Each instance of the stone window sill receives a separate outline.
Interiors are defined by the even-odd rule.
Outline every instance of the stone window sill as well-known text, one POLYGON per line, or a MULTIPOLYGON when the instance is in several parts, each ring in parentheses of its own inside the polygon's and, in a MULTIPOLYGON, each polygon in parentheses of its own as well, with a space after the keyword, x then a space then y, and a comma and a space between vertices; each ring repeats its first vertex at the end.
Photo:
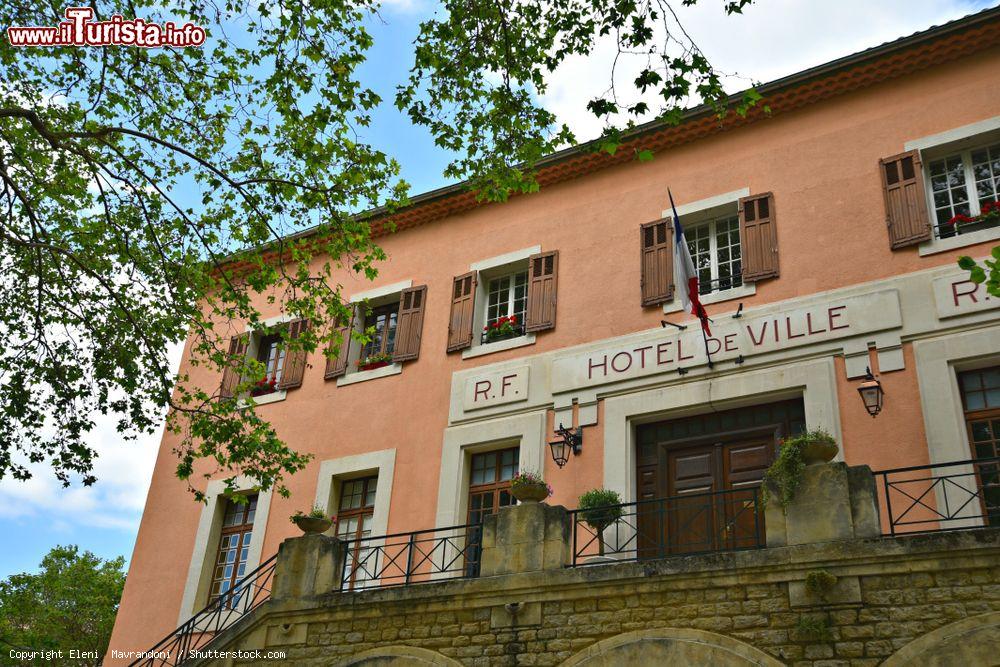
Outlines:
MULTIPOLYGON (((751 296, 756 293, 756 287, 755 283, 748 283, 738 287, 722 291, 714 292, 705 295, 701 295, 700 302, 704 305, 708 305, 751 296)), ((680 299, 676 297, 670 303, 664 304, 663 309, 664 314, 679 312, 682 310, 680 299)))
POLYGON ((249 407, 251 401, 255 406, 259 406, 282 401, 286 399, 287 393, 285 390, 279 390, 266 394, 252 397, 248 395, 241 399, 239 404, 241 408, 249 407))
POLYGON ((337 386, 344 386, 348 385, 402 373, 402 363, 394 363, 383 367, 371 370, 354 372, 341 377, 337 381, 337 386))
POLYGON ((481 344, 468 349, 464 350, 462 354, 462 359, 468 359, 503 351, 535 344, 535 333, 529 333, 524 335, 496 342, 481 344))
POLYGON ((939 253, 980 243, 1000 239, 1000 227, 990 228, 945 239, 934 239, 923 243, 918 246, 918 250, 919 256, 925 256, 939 253))

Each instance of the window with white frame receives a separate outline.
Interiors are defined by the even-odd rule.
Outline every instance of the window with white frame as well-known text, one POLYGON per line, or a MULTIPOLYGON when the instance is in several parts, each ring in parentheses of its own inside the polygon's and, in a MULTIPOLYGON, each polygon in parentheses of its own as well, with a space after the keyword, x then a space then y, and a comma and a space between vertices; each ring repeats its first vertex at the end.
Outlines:
POLYGON ((946 238, 981 230, 1000 226, 1000 219, 980 219, 981 215, 988 212, 993 206, 987 206, 1000 200, 1000 142, 989 145, 976 147, 927 161, 927 170, 929 178, 929 190, 933 205, 935 238, 946 238))
POLYGON ((496 338, 495 334, 490 335, 490 330, 496 327, 506 319, 510 321, 510 335, 522 335, 524 328, 524 319, 526 314, 528 273, 526 269, 489 279, 487 285, 487 304, 484 331, 484 339, 487 343, 496 338))
POLYGON ((684 233, 699 279, 699 293, 704 294, 731 289, 742 285, 741 251, 738 215, 734 213, 714 218, 704 223, 692 225, 689 229, 686 225, 684 233))

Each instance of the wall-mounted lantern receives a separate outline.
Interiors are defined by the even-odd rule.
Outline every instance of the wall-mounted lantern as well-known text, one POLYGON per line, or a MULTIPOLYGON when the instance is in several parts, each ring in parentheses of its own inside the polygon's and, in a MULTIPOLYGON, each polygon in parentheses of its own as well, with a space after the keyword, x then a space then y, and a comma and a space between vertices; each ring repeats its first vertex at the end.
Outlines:
POLYGON ((568 461, 569 450, 576 456, 582 451, 582 428, 572 429, 567 429, 560 423, 559 428, 554 431, 560 439, 549 442, 552 457, 559 468, 563 468, 568 461))
POLYGON ((871 372, 870 367, 866 367, 866 374, 863 382, 858 388, 859 393, 863 401, 866 410, 873 418, 878 415, 883 406, 884 395, 884 391, 879 381, 871 372))

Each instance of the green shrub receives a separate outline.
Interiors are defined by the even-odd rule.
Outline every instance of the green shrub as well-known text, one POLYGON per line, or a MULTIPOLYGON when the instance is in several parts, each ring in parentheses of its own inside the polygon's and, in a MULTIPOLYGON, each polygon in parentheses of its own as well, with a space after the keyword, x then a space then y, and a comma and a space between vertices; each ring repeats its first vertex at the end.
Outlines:
POLYGON ((802 432, 798 435, 785 439, 779 445, 778 456, 765 473, 762 502, 765 507, 770 498, 770 494, 767 483, 772 482, 778 489, 777 501, 782 508, 786 507, 794 497, 800 482, 805 465, 802 450, 805 445, 814 442, 820 442, 837 443, 832 435, 821 429, 802 432))

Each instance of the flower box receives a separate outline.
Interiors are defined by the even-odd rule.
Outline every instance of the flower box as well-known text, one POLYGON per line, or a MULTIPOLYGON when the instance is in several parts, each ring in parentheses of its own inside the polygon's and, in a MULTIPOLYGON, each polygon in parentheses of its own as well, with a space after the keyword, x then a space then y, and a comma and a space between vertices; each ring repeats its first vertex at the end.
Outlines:
POLYGON ((492 343, 524 335, 524 325, 518 322, 517 316, 511 316, 507 317, 502 317, 484 327, 481 340, 482 343, 492 343))
POLYGON ((365 371, 372 370, 390 365, 391 362, 387 361, 377 361, 358 365, 358 370, 365 371))
POLYGON ((273 393, 277 390, 277 381, 272 378, 258 381, 250 390, 250 394, 252 397, 256 397, 273 393))
POLYGON ((393 361, 391 355, 387 353, 378 353, 359 359, 356 365, 359 371, 365 371, 372 370, 390 365, 393 361))

